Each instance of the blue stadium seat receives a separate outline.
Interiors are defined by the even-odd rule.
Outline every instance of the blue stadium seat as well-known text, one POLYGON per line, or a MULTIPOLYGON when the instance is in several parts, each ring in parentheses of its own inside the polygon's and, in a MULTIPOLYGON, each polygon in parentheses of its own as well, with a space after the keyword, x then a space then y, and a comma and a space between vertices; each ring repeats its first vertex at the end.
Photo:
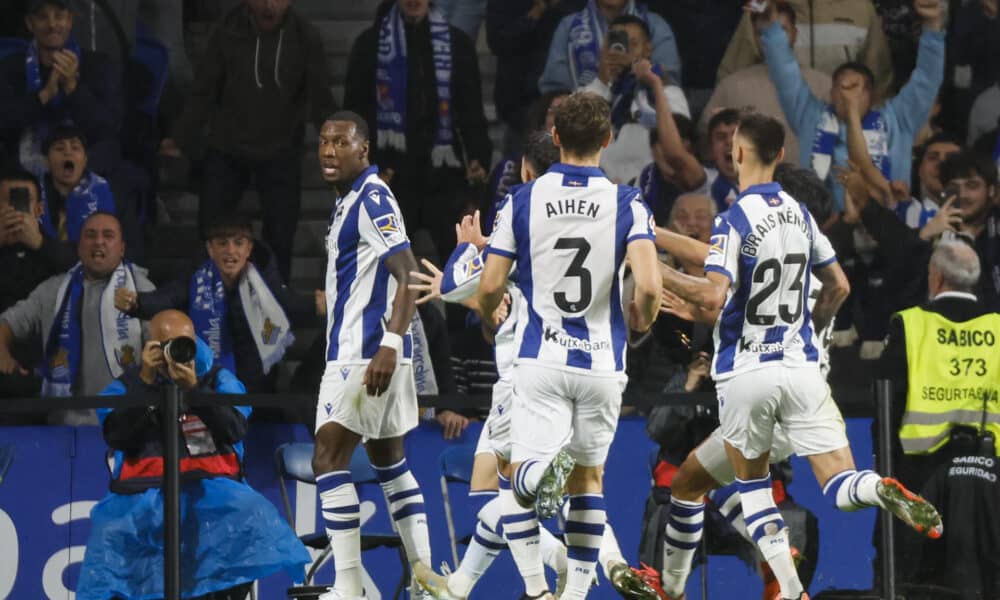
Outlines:
MULTIPOLYGON (((279 488, 289 524, 294 528, 295 521, 286 485, 289 480, 315 485, 312 463, 314 443, 284 443, 275 450, 274 458, 276 473, 280 483, 279 488)), ((327 590, 328 586, 310 585, 318 569, 331 557, 331 548, 324 529, 316 532, 299 536, 304 545, 322 551, 310 567, 306 577, 305 585, 288 588, 289 598, 314 598, 327 590)), ((410 578, 409 564, 399 535, 393 532, 368 531, 363 523, 361 539, 362 552, 380 547, 396 549, 402 566, 402 574, 393 598, 398 599, 410 578)), ((363 446, 359 445, 352 456, 350 467, 351 476, 361 498, 366 487, 374 487, 378 495, 382 494, 380 485, 363 446)))

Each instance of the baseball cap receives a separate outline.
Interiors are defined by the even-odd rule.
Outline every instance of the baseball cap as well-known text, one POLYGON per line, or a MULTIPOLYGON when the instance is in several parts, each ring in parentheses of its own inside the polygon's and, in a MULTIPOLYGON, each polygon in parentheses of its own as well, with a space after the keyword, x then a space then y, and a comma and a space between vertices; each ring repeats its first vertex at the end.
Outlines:
POLYGON ((70 6, 68 0, 28 0, 27 5, 27 13, 31 15, 47 5, 53 6, 61 9, 70 10, 70 6))

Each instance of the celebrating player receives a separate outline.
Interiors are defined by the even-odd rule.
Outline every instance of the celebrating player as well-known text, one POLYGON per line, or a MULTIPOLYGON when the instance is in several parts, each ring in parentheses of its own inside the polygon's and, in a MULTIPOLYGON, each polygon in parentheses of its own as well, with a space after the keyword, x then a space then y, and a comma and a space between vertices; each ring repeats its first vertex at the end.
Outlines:
MULTIPOLYGON (((416 293, 407 289, 408 275, 416 266, 396 200, 368 159, 369 137, 366 122, 353 112, 341 111, 330 117, 320 129, 318 154, 324 180, 332 185, 338 196, 327 235, 327 364, 320 387, 316 418, 316 442, 313 466, 335 564, 334 589, 321 596, 321 600, 356 600, 364 597, 361 573, 360 504, 349 470, 352 455, 359 442, 364 442, 415 575, 430 570, 431 554, 423 497, 403 454, 403 435, 416 426, 418 419, 417 395, 411 365, 412 349, 409 328, 415 309, 416 293)), ((418 585, 412 585, 411 596, 421 593, 418 585)))
MULTIPOLYGON (((768 463, 778 420, 792 450, 809 458, 825 494, 846 511, 873 505, 887 508, 916 529, 937 538, 943 530, 937 510, 892 479, 880 477, 872 471, 856 472, 841 419, 820 371, 815 332, 828 325, 843 298, 844 277, 828 240, 823 236, 809 212, 772 181, 775 167, 783 155, 784 130, 779 122, 760 114, 744 114, 734 135, 733 159, 738 169, 741 195, 731 209, 716 219, 705 265, 706 277, 692 277, 664 267, 663 286, 689 303, 697 320, 715 324, 716 352, 712 367, 720 405, 720 433, 736 479, 745 526, 780 584, 779 598, 808 598, 796 574, 787 538, 787 529, 773 501, 768 463), (824 284, 812 312, 806 302, 812 273, 824 284)), ((672 516, 667 528, 667 556, 664 575, 668 594, 683 594, 684 561, 700 537, 704 505, 696 495, 694 500, 672 500, 672 516)), ((688 460, 706 469, 720 468, 714 455, 707 465, 698 462, 710 455, 703 452, 688 460)))
POLYGON ((479 300, 481 314, 491 315, 502 299, 511 269, 516 260, 519 286, 526 303, 516 331, 510 432, 513 494, 503 499, 503 531, 526 585, 526 598, 550 597, 538 547, 539 528, 537 514, 530 509, 540 489, 561 497, 564 484, 570 496, 566 533, 568 544, 568 574, 563 599, 584 598, 589 590, 606 522, 602 485, 603 466, 616 427, 625 380, 626 319, 622 309, 621 290, 626 256, 635 278, 635 297, 629 306, 629 327, 644 332, 655 320, 660 288, 650 216, 637 189, 611 184, 598 167, 601 151, 611 141, 608 104, 595 95, 580 92, 570 95, 556 110, 553 137, 562 159, 540 178, 519 188, 498 214, 480 281, 479 300), (564 447, 571 460, 552 460, 564 447))

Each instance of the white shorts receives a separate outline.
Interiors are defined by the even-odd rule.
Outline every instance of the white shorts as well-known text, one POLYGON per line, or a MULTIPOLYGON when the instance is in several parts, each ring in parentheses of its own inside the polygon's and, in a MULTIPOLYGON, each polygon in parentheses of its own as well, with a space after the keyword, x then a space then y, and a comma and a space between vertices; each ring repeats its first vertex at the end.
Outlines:
POLYGON ((418 405, 416 389, 411 364, 397 364, 387 391, 378 397, 369 396, 363 383, 364 375, 368 367, 367 363, 348 364, 328 362, 320 384, 315 427, 316 431, 329 422, 335 422, 362 436, 364 440, 400 437, 418 425, 418 405))
POLYGON ((841 449, 848 446, 844 421, 819 368, 793 368, 769 367, 734 376, 716 383, 719 402, 721 436, 750 460, 771 451, 778 439, 778 455, 794 453, 800 456, 809 456, 841 449))
POLYGON ((513 397, 513 388, 510 380, 500 379, 493 385, 491 409, 488 416, 483 425, 476 447, 475 454, 492 453, 504 460, 509 462, 511 453, 510 428, 513 397))
POLYGON ((514 366, 513 379, 514 391, 511 418, 511 462, 519 463, 529 459, 549 459, 565 448, 572 458, 583 467, 604 465, 616 430, 626 378, 624 374, 589 374, 564 370, 533 364, 519 364, 514 366))

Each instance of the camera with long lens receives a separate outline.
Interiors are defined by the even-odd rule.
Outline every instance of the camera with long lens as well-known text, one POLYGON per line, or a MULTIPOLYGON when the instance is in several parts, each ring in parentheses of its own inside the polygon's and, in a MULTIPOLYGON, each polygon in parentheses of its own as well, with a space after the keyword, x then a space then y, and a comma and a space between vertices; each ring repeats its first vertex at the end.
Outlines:
POLYGON ((196 353, 196 343, 191 337, 177 337, 162 342, 161 346, 165 356, 169 357, 170 360, 175 363, 187 363, 194 360, 196 353))

